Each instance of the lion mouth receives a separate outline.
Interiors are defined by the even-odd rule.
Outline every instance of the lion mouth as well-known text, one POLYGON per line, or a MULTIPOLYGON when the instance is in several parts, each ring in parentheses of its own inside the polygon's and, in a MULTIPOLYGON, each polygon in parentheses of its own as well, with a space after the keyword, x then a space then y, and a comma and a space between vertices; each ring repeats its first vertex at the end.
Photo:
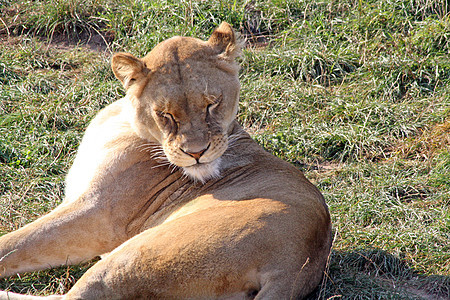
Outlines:
POLYGON ((195 181, 199 181, 203 183, 211 179, 220 177, 220 171, 221 159, 220 157, 208 163, 202 163, 198 162, 194 165, 183 167, 184 174, 191 178, 195 181))

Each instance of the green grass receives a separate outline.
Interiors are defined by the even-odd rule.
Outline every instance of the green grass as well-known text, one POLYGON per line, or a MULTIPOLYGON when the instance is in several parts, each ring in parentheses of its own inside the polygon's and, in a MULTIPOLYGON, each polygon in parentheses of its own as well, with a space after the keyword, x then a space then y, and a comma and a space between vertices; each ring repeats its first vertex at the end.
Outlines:
MULTIPOLYGON (((450 2, 433 0, 327 1, 131 1, 106 0, 90 1, 0 1, 0 234, 17 229, 53 208, 62 200, 64 176, 70 166, 84 130, 97 111, 125 93, 108 67, 111 51, 128 51, 142 57, 158 42, 175 35, 187 35, 206 38, 221 21, 229 21, 248 41, 242 57, 240 121, 267 150, 297 166, 321 189, 329 205, 334 226, 335 239, 326 279, 310 299, 447 299, 450 293, 450 33, 450 2), (93 40, 101 44, 101 51, 92 51, 93 40)), ((77 266, 35 273, 19 278, 0 280, 0 289, 43 294, 66 292, 88 266, 77 266)))

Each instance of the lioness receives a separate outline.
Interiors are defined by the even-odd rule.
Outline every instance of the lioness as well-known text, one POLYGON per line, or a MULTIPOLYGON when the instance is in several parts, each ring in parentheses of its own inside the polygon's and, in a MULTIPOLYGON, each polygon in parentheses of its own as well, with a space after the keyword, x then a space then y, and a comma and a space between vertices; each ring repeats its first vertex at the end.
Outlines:
MULTIPOLYGON (((239 88, 237 57, 241 51, 233 30, 228 23, 222 23, 207 41, 186 37, 175 37, 158 44, 143 60, 126 53, 114 54, 111 68, 126 90, 126 97, 102 109, 88 127, 67 178, 65 199, 56 209, 28 225, 0 238, 0 272, 2 277, 67 264, 76 264, 103 254, 103 258, 87 271, 66 295, 46 297, 53 299, 149 299, 153 298, 190 299, 286 299, 305 296, 317 286, 322 277, 331 245, 331 226, 329 213, 322 194, 293 166, 265 152, 234 120, 238 109, 239 88)), ((0 299, 32 299, 41 297, 21 295, 2 291, 0 299)))

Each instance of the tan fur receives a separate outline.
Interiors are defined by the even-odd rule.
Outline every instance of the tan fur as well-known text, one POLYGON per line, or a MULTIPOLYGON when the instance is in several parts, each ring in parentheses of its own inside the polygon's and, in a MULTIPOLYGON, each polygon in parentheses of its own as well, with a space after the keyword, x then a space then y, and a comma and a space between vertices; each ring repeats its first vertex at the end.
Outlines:
MULTIPOLYGON (((267 153, 251 139, 235 121, 239 96, 238 66, 235 60, 240 51, 234 32, 228 24, 223 23, 206 42, 192 38, 175 37, 157 45, 143 60, 121 52, 112 58, 112 69, 127 91, 126 97, 104 108, 89 125, 67 179, 66 195, 62 204, 48 214, 20 229, 0 238, 0 272, 2 277, 28 271, 82 262, 103 254, 103 258, 86 272, 67 294, 53 299, 144 299, 157 298, 180 299, 248 299, 287 299, 305 296, 317 286, 322 277, 331 245, 331 230, 330 217, 322 195, 296 168, 267 153)), ((0 292, 0 299, 36 299, 32 296, 0 292)))

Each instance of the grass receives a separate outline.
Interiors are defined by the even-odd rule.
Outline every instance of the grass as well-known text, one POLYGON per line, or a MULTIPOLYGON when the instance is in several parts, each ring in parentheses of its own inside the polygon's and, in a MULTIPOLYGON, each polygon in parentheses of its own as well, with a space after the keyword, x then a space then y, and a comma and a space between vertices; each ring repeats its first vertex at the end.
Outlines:
MULTIPOLYGON (((85 128, 98 110, 125 94, 109 68, 110 52, 127 51, 142 57, 157 43, 174 35, 187 35, 206 38, 222 20, 230 22, 247 40, 247 46, 241 59, 241 101, 239 120, 267 150, 297 166, 321 189, 329 205, 334 226, 335 240, 325 281, 310 299, 447 299, 450 294, 450 36, 450 4, 446 1, 421 0, 343 1, 197 1, 120 1, 116 0, 78 1, 22 1, 0 0, 0 234, 15 230, 53 208, 61 201, 64 187, 63 181, 85 128)), ((40 272, 0 281, 0 288, 39 294, 66 292, 88 266, 75 266, 40 272)))

